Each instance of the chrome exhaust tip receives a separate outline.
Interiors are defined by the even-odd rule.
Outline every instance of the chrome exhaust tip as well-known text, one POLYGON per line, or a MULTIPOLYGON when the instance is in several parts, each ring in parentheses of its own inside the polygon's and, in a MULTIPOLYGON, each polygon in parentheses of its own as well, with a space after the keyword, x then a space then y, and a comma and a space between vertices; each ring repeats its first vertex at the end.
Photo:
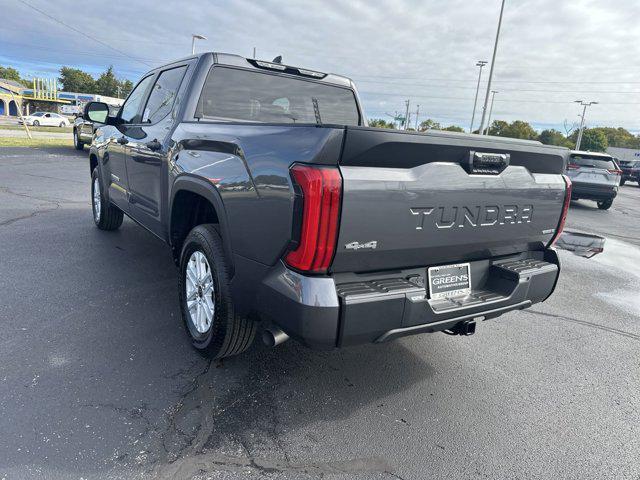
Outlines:
POLYGON ((265 345, 270 347, 274 347, 288 340, 289 336, 285 332, 280 329, 276 327, 271 327, 266 329, 262 333, 262 339, 265 345))

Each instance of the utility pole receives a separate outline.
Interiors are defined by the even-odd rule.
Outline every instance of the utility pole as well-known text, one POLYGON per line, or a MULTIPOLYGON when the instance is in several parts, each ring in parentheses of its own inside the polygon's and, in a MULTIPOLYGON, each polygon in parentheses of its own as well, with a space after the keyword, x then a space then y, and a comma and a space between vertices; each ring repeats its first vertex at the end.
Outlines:
POLYGON ((482 72, 482 68, 489 62, 485 61, 479 61, 475 65, 479 67, 479 72, 477 85, 474 102, 473 111, 470 128, 470 132, 468 133, 473 133, 473 125, 475 118, 477 102, 478 97, 481 78, 482 72))
POLYGON ((195 54, 195 41, 196 39, 203 40, 207 40, 207 38, 205 36, 197 34, 192 34, 192 55, 195 54))
POLYGON ((415 122, 415 130, 418 131, 418 120, 420 108, 420 107, 419 103, 417 106, 415 122))
POLYGON ((484 104, 479 132, 481 134, 483 130, 485 123, 485 116, 486 116, 489 97, 494 69, 497 50, 501 26, 503 15, 505 0, 502 0, 497 30, 491 64, 490 69, 484 104))
POLYGON ((256 47, 253 47, 253 59, 256 59, 256 47))
POLYGON ((485 129, 484 135, 488 135, 491 123, 492 110, 493 108, 495 96, 496 93, 500 93, 498 91, 492 90, 491 92, 492 94, 491 101, 488 118, 487 123, 487 125, 485 129))
POLYGON ((404 123, 404 130, 407 130, 408 128, 409 109, 410 105, 410 101, 408 98, 405 102, 406 106, 406 111, 404 123))
POLYGON ((583 111, 581 117, 581 122, 577 139, 576 146, 576 150, 580 150, 584 127, 585 121, 585 116, 587 107, 594 104, 599 104, 596 101, 586 102, 582 100, 577 100, 573 103, 578 103, 583 106, 583 111))

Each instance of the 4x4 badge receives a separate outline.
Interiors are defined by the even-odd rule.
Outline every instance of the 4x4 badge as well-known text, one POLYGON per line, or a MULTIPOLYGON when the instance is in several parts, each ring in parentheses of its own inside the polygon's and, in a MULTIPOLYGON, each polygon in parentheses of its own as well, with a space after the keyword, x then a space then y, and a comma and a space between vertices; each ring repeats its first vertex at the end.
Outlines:
POLYGON ((377 247, 377 241, 371 241, 363 243, 355 242, 356 241, 349 243, 345 244, 345 249, 351 250, 368 249, 376 249, 377 247))

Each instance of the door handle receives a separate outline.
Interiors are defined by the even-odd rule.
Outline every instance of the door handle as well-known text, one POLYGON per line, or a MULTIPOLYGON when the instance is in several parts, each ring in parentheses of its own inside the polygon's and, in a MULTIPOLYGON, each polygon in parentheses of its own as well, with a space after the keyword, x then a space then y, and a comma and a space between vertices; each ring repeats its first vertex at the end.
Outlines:
POLYGON ((152 151, 157 151, 161 149, 162 147, 161 143, 156 139, 153 140, 145 144, 147 148, 151 150, 152 151))
POLYGON ((118 138, 117 143, 124 145, 128 143, 128 139, 126 137, 122 136, 123 137, 118 138))

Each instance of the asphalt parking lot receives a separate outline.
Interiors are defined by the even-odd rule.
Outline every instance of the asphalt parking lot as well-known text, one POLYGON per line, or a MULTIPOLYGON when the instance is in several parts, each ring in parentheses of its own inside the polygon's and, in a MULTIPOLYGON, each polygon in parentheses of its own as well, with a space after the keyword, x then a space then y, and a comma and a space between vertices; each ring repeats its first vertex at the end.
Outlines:
POLYGON ((593 202, 574 202, 566 228, 607 236, 604 253, 587 259, 562 250, 563 271, 555 294, 548 302, 479 325, 476 335, 464 338, 432 333, 393 342, 322 353, 308 350, 291 341, 271 350, 258 343, 246 354, 220 362, 209 362, 190 347, 178 310, 176 271, 167 247, 128 219, 118 232, 102 233, 93 226, 89 198, 89 172, 86 152, 0 148, 0 479, 53 478, 264 478, 275 479, 574 478, 640 479, 640 186, 625 185, 609 211, 599 211, 593 202))

